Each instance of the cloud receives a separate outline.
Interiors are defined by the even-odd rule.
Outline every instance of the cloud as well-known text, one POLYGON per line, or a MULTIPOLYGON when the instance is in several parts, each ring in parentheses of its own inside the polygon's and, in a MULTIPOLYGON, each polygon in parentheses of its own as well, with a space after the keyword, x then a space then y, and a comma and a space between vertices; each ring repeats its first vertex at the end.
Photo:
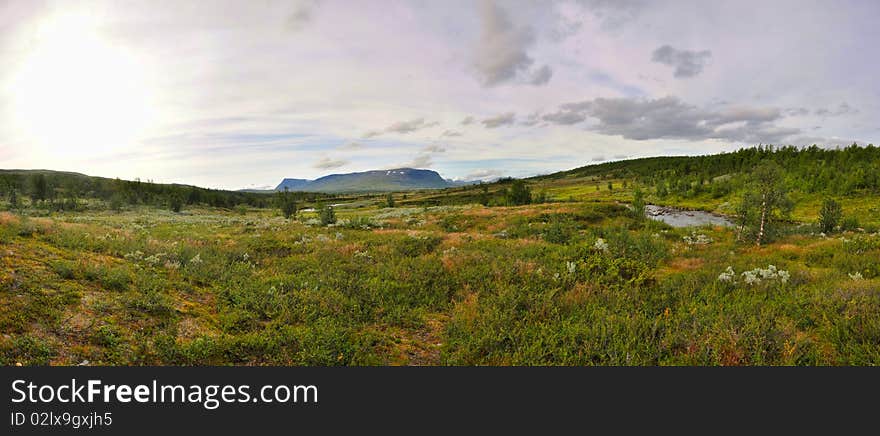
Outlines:
POLYGON ((628 157, 627 155, 621 154, 617 154, 613 156, 613 159, 620 160, 627 159, 628 157))
POLYGON ((652 61, 669 66, 675 67, 674 77, 679 78, 688 78, 693 77, 701 73, 705 65, 712 56, 711 51, 707 50, 697 51, 676 49, 669 45, 663 45, 655 50, 652 55, 652 61))
POLYGON ((432 127, 438 126, 440 122, 426 122, 424 118, 418 118, 412 120, 393 123, 393 124, 380 131, 373 130, 365 133, 362 137, 367 138, 378 136, 384 133, 393 133, 406 134, 432 127))
POLYGON ((603 156, 595 156, 591 158, 592 163, 593 162, 603 162, 607 159, 603 156))
POLYGON ((547 84, 550 80, 553 74, 553 70, 547 65, 545 65, 540 68, 532 73, 529 83, 536 86, 547 84))
POLYGON ((511 21, 506 11, 498 6, 493 0, 484 0, 481 7, 481 32, 473 51, 473 64, 480 82, 485 87, 491 87, 523 77, 526 83, 538 86, 548 83, 554 72, 547 64, 535 70, 531 70, 534 60, 528 53, 528 49, 535 41, 534 32, 530 26, 517 27, 511 21))
POLYGON ((508 125, 512 124, 515 120, 515 112, 509 112, 498 115, 494 117, 487 118, 481 121, 481 122, 485 127, 490 129, 499 127, 504 125, 508 125))
POLYGON ((374 130, 373 131, 369 131, 363 134, 362 137, 366 139, 381 135, 382 133, 382 131, 378 131, 374 130))
POLYGON ((540 112, 535 112, 527 116, 525 121, 520 122, 520 125, 527 126, 533 126, 541 122, 541 117, 540 112))
POLYGON ((561 110, 554 113, 544 115, 541 119, 555 124, 568 125, 576 124, 582 122, 586 119, 586 115, 582 112, 578 111, 565 110, 561 110))
POLYGON ((469 125, 475 122, 475 118, 472 116, 467 116, 461 121, 461 125, 469 125))
POLYGON ((788 108, 784 111, 786 115, 791 116, 804 116, 809 115, 810 111, 809 109, 802 107, 791 107, 793 108, 788 108))
POLYGON ((583 101, 581 102, 577 102, 561 104, 559 107, 561 110, 568 111, 586 111, 592 107, 592 101, 583 101))
POLYGON ((845 147, 853 144, 854 143, 864 146, 867 142, 853 139, 847 139, 835 137, 811 136, 798 136, 787 141, 787 144, 798 146, 802 146, 819 145, 825 147, 845 147))
POLYGON ((826 117, 832 117, 845 115, 850 114, 855 114, 859 112, 859 110, 850 106, 847 102, 843 102, 834 110, 823 108, 815 110, 815 115, 826 117))
POLYGON ((637 17, 646 6, 651 3, 646 0, 580 0, 576 1, 592 12, 595 17, 599 19, 604 29, 614 29, 623 25, 631 21, 637 17))
POLYGON ((457 131, 447 130, 441 134, 441 137, 457 137, 462 136, 462 133, 457 131))
POLYGON ((400 133, 404 134, 439 125, 439 122, 426 123, 423 117, 413 120, 395 123, 385 129, 385 133, 400 133))
POLYGON ((481 170, 476 170, 469 173, 464 176, 463 180, 484 180, 496 178, 500 177, 504 174, 502 171, 495 169, 479 169, 481 170))
POLYGON ((419 154, 410 162, 404 165, 404 167, 413 168, 430 168, 433 164, 433 160, 429 154, 419 154))
POLYGON ((319 169, 326 170, 341 167, 347 165, 349 161, 342 159, 332 159, 328 157, 323 157, 313 165, 314 168, 319 169))
POLYGON ((314 17, 315 11, 320 4, 320 2, 316 0, 300 0, 302 1, 295 2, 293 10, 287 18, 286 27, 293 31, 300 31, 312 21, 314 17))
POLYGON ((447 150, 443 147, 438 145, 431 145, 423 148, 422 151, 428 153, 442 153, 446 151, 447 150))
POLYGON ((719 111, 703 109, 683 102, 674 96, 655 99, 616 98, 603 98, 560 105, 560 112, 543 118, 558 123, 562 121, 574 122, 581 116, 594 118, 599 121, 589 129, 607 135, 615 135, 634 140, 665 139, 699 140, 718 139, 746 143, 779 143, 782 139, 801 132, 799 128, 781 127, 773 124, 784 116, 779 109, 738 106, 719 111))
POLYGON ((360 149, 364 147, 362 143, 357 142, 353 141, 351 141, 344 144, 339 147, 341 149, 353 150, 360 149))

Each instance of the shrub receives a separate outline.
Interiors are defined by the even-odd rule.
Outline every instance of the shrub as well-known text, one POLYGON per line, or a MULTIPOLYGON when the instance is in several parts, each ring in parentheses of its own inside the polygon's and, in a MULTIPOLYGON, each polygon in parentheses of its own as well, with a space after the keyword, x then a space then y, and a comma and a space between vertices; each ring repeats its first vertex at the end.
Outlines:
POLYGON ((113 348, 119 345, 122 341, 121 335, 116 327, 108 324, 104 324, 96 329, 92 334, 91 339, 95 344, 109 348, 113 348))
POLYGON ((183 198, 178 195, 172 195, 169 199, 169 209, 174 212, 178 214, 181 210, 183 205, 183 198))
POLYGON ((633 193, 632 212, 634 219, 641 220, 645 218, 645 212, 646 204, 643 193, 640 189, 636 188, 633 193))
POLYGON ((100 278, 101 284, 109 290, 122 291, 127 290, 132 282, 132 278, 130 272, 126 269, 122 267, 104 269, 100 278))
POLYGON ((395 247, 397 252, 402 255, 410 257, 413 257, 429 253, 435 249, 443 239, 437 236, 429 235, 427 236, 411 236, 403 239, 398 242, 395 247))
POLYGON ((337 220, 336 219, 335 213, 332 206, 326 205, 322 205, 319 210, 319 218, 322 225, 326 225, 335 224, 337 220))
POLYGON ((288 219, 295 215, 297 209, 295 200, 293 196, 285 186, 284 192, 279 192, 276 202, 283 216, 288 219))
POLYGON ((379 227, 380 226, 368 217, 364 216, 356 216, 346 220, 342 220, 342 227, 350 229, 363 230, 368 230, 375 227, 379 227))
POLYGON ((510 190, 507 194, 507 201, 513 205, 523 205, 528 204, 532 201, 531 190, 522 180, 515 180, 511 186, 510 190))
POLYGON ((394 198, 392 193, 388 193, 386 196, 385 203, 385 207, 389 208, 393 208, 395 207, 395 203, 394 198))
POLYGON ((829 234, 833 232, 839 224, 842 217, 842 209, 839 203, 832 199, 826 199, 824 202, 819 214, 819 226, 822 232, 829 234))
POLYGON ((25 365, 47 365, 58 354, 54 346, 43 339, 29 336, 20 336, 7 343, 0 341, 0 365, 6 365, 10 366, 17 363, 25 365))
POLYGON ((449 232, 453 232, 460 231, 464 230, 464 223, 462 223, 463 219, 460 215, 456 214, 445 215, 438 223, 438 224, 444 231, 449 232))
POLYGON ((54 272, 64 279, 73 279, 75 276, 73 264, 71 262, 63 260, 59 260, 51 263, 51 266, 54 272))
POLYGON ((543 237, 547 242, 559 244, 565 244, 569 243, 578 230, 573 222, 556 219, 551 221, 545 228, 543 233, 543 237))
POLYGON ((860 224, 858 218, 854 216, 847 216, 841 220, 841 225, 840 223, 841 230, 846 231, 854 231, 860 228, 860 224))

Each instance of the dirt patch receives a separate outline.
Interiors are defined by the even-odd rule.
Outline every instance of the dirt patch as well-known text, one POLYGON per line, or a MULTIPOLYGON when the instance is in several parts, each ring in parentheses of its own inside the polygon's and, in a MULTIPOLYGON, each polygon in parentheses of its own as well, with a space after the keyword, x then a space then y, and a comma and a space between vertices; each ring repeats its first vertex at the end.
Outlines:
POLYGON ((676 258, 670 262, 669 266, 672 270, 679 271, 683 271, 694 270, 698 269, 704 265, 705 261, 701 258, 676 258))
POLYGON ((7 212, 0 212, 0 225, 16 225, 20 223, 20 219, 16 216, 11 213, 7 212))

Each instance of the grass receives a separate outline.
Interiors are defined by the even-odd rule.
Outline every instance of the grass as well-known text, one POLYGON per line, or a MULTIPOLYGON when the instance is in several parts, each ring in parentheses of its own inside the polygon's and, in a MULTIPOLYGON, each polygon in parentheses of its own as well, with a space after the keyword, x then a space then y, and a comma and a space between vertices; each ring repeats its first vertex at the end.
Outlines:
MULTIPOLYGON (((485 207, 473 204, 419 207, 419 199, 471 194, 466 191, 412 193, 395 208, 379 208, 380 199, 337 209, 338 224, 321 227, 314 212, 302 212, 290 221, 264 209, 194 209, 182 214, 147 208, 118 213, 94 211, 29 217, 0 212, 0 364, 227 365, 875 365, 880 361, 880 235, 857 231, 823 237, 808 226, 793 228, 779 240, 760 248, 735 243, 733 231, 723 228, 674 229, 656 222, 633 219, 620 203, 629 199, 619 180, 610 192, 604 179, 599 184, 562 180, 543 186, 559 202, 513 207, 485 207), (741 273, 771 265, 791 276, 746 284, 741 273), (718 278, 729 266, 736 272, 736 284, 718 278)), ((817 204, 804 200, 795 216, 808 218, 817 204)), ((698 199, 686 206, 717 208, 698 199)), ((843 204, 856 210, 856 200, 843 204)))

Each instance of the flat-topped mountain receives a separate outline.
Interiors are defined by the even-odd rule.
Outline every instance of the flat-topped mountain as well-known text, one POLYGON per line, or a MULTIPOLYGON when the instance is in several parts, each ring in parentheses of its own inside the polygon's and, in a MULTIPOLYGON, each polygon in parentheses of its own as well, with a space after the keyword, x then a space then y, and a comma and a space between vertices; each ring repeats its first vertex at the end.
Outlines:
POLYGON ((375 192, 398 191, 418 189, 439 189, 459 185, 457 183, 443 179, 438 173, 432 170, 405 168, 392 169, 329 175, 314 180, 296 179, 285 178, 275 189, 282 190, 286 188, 291 191, 324 192, 375 192))

